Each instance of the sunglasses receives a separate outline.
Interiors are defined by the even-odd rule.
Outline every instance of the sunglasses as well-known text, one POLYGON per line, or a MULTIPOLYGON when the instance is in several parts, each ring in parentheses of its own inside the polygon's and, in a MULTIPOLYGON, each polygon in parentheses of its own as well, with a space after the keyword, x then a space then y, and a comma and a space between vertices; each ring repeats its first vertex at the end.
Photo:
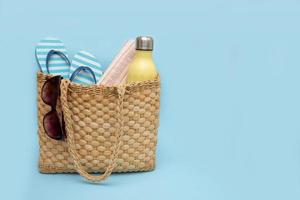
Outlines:
POLYGON ((45 114, 44 118, 43 119, 43 126, 46 133, 50 138, 57 140, 61 140, 65 138, 66 136, 65 125, 63 117, 63 113, 61 123, 58 113, 56 109, 57 101, 60 95, 60 85, 62 78, 61 76, 54 76, 46 81, 43 86, 42 89, 41 94, 41 98, 45 104, 49 105, 51 107, 51 111, 45 114))

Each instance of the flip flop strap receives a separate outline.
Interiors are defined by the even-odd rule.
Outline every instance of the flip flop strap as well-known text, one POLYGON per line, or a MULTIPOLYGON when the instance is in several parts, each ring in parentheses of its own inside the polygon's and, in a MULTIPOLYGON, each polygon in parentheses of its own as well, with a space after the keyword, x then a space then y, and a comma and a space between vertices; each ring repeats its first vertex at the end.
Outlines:
POLYGON ((77 172, 88 181, 93 183, 97 183, 102 181, 106 179, 106 178, 110 176, 113 170, 117 165, 117 160, 120 148, 122 144, 122 140, 121 139, 123 135, 123 116, 122 112, 123 108, 123 103, 125 88, 123 87, 118 88, 118 107, 117 105, 118 114, 117 118, 118 122, 118 127, 116 135, 117 139, 112 152, 111 159, 104 173, 100 175, 93 175, 88 173, 82 165, 80 161, 80 157, 76 151, 74 135, 74 130, 72 124, 72 113, 69 107, 68 102, 68 90, 70 81, 65 79, 62 82, 61 87, 62 93, 61 97, 62 107, 64 113, 64 117, 66 126, 68 148, 69 152, 73 159, 74 165, 77 172))
POLYGON ((46 65, 47 73, 50 74, 49 67, 49 63, 51 56, 53 56, 55 54, 59 56, 64 59, 69 66, 71 65, 69 60, 66 55, 62 52, 57 50, 50 50, 47 55, 46 60, 46 65))
POLYGON ((86 66, 81 66, 77 68, 72 74, 70 78, 71 81, 73 81, 76 76, 82 71, 89 72, 91 74, 95 84, 97 83, 97 81, 95 75, 95 74, 91 68, 86 66))

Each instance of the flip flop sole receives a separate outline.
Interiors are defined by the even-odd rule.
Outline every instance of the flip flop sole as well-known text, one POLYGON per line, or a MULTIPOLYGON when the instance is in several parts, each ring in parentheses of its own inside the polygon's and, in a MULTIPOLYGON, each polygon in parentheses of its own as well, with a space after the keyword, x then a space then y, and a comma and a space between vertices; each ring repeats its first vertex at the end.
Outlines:
MULTIPOLYGON (((98 82, 103 73, 101 69, 102 68, 101 65, 94 55, 91 54, 91 53, 84 51, 79 51, 78 53, 74 55, 70 69, 70 78, 73 73, 78 67, 84 66, 88 67, 94 72, 97 83, 98 82)), ((74 78, 73 82, 86 85, 94 84, 94 79, 93 79, 91 74, 83 71, 82 71, 74 78)))
MULTIPOLYGON (((45 38, 38 43, 36 47, 36 58, 40 68, 43 73, 48 73, 46 67, 46 58, 49 51, 54 50, 59 51, 63 53, 68 57, 67 51, 64 44, 59 39, 55 38, 45 38)), ((54 54, 50 59, 49 62, 49 70, 50 74, 58 75, 62 75, 65 79, 69 77, 69 70, 70 66, 68 64, 63 58, 58 55, 54 54)))

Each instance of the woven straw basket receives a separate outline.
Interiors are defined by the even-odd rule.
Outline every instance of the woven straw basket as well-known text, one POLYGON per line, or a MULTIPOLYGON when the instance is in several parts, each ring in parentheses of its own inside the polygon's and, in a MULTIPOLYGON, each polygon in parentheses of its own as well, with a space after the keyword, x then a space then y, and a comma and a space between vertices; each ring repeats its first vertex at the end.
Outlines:
POLYGON ((43 116, 52 109, 41 100, 41 89, 45 81, 53 76, 37 72, 38 94, 38 130, 40 150, 39 167, 40 172, 45 173, 70 173, 77 172, 91 182, 99 182, 105 179, 113 172, 127 172, 146 171, 153 170, 155 166, 155 156, 157 140, 157 133, 159 118, 160 96, 160 82, 159 77, 155 80, 136 83, 120 87, 106 87, 97 85, 87 86, 72 83, 68 80, 62 80, 61 86, 61 95, 57 105, 57 110, 60 116, 63 111, 63 113, 67 135, 66 140, 54 140, 48 137, 43 128, 43 116), (100 175, 95 175, 91 173, 103 173, 100 175))

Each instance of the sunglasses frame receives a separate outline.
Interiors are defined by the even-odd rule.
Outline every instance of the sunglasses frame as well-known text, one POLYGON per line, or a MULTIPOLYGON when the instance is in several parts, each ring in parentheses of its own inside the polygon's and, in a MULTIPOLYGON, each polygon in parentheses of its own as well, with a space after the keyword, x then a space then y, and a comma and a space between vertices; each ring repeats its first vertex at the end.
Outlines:
POLYGON ((63 80, 63 77, 59 75, 55 76, 54 76, 47 80, 45 82, 42 87, 41 94, 41 98, 43 102, 47 105, 51 107, 51 110, 44 115, 43 120, 43 127, 46 134, 46 135, 52 139, 57 140, 62 140, 66 138, 66 133, 64 125, 65 125, 62 112, 62 119, 60 120, 56 107, 58 99, 60 95, 60 86, 59 88, 62 78, 63 80), (57 87, 58 91, 59 89, 57 97, 54 103, 53 104, 46 101, 45 100, 43 97, 43 93, 45 85, 47 85, 48 82, 59 77, 58 88, 57 87), (45 125, 45 121, 48 115, 49 116, 53 112, 59 123, 59 128, 61 133, 59 137, 52 137, 48 132, 45 125))

